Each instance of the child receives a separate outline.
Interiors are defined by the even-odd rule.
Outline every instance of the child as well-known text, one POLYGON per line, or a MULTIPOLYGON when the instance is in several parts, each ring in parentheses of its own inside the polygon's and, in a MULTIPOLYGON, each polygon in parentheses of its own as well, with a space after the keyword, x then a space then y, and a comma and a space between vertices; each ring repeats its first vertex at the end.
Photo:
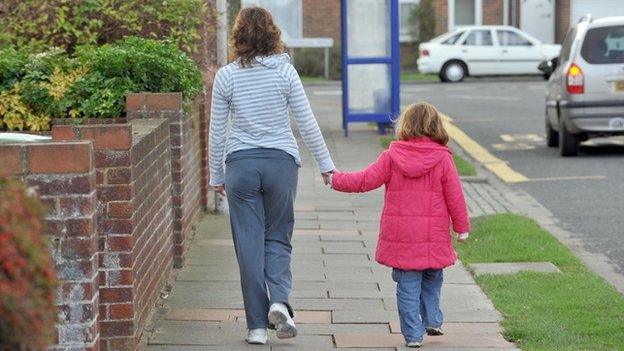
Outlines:
POLYGON ((362 171, 352 173, 334 172, 329 180, 334 190, 345 192, 366 192, 385 185, 385 202, 381 217, 380 232, 376 252, 376 262, 393 268, 392 277, 397 284, 397 302, 402 332, 408 347, 421 347, 425 332, 429 335, 442 335, 442 313, 440 309, 440 293, 443 277, 442 269, 453 265, 457 257, 452 245, 450 230, 451 222, 459 241, 465 241, 471 228, 459 177, 453 161, 451 152, 446 145, 449 139, 437 110, 430 103, 411 104, 397 122, 397 136, 399 141, 391 143, 390 147, 380 155, 377 161, 362 171))

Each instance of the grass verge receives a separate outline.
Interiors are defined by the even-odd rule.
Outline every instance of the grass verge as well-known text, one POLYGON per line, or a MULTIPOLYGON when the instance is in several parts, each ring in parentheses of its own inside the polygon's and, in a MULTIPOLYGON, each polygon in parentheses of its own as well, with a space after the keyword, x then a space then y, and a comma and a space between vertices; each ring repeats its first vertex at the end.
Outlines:
POLYGON ((327 82, 328 80, 321 76, 314 77, 316 76, 302 76, 301 79, 303 83, 310 83, 327 82))
POLYGON ((624 350, 624 297, 601 278, 588 271, 581 261, 551 235, 530 219, 512 214, 500 214, 478 218, 473 221, 473 229, 468 244, 456 246, 464 263, 496 262, 528 262, 549 261, 558 266, 562 273, 546 273, 526 272, 510 275, 478 275, 475 279, 504 317, 503 326, 506 339, 517 342, 521 350, 624 350))
POLYGON ((401 71, 400 79, 401 83, 420 82, 425 82, 438 81, 439 79, 437 75, 433 74, 426 74, 420 73, 416 71, 403 71, 402 73, 401 71))
MULTIPOLYGON (((469 162, 457 154, 453 154, 454 159, 456 167, 460 176, 475 176, 477 175, 475 167, 469 162)), ((387 136, 385 137, 381 137, 380 141, 381 145, 384 149, 388 148, 391 142, 396 139, 392 136, 387 136)))

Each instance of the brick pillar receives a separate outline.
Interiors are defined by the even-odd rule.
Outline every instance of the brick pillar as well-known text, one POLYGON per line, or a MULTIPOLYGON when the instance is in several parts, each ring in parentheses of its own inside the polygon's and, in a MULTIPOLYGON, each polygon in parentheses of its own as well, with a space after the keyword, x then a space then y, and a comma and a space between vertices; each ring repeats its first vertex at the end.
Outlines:
POLYGON ((64 143, 51 143, 0 145, 0 153, 9 175, 19 178, 37 189, 38 194, 47 209, 45 219, 47 226, 46 232, 51 241, 51 251, 59 282, 57 301, 59 312, 55 345, 49 350, 99 350, 98 307, 99 299, 97 279, 97 270, 98 260, 96 226, 96 188, 94 163, 92 156, 92 146, 90 142, 66 142, 64 143))
POLYGON ((448 0, 425 0, 434 2, 435 24, 435 34, 438 35, 442 34, 448 31, 448 0))
POLYGON ((571 18, 570 20, 571 12, 571 0, 557 0, 555 6, 556 35, 556 43, 562 43, 564 39, 567 32, 571 26, 571 18))
POLYGON ((185 112, 181 93, 138 93, 128 95, 126 101, 126 111, 128 118, 134 119, 139 118, 166 118, 169 122, 171 149, 172 194, 174 220, 173 224, 174 232, 174 267, 179 268, 184 265, 184 255, 186 248, 186 240, 192 229, 192 225, 199 214, 198 210, 202 197, 207 198, 207 194, 202 195, 201 191, 208 191, 207 187, 202 187, 201 178, 201 160, 194 158, 197 153, 196 148, 201 144, 194 140, 193 128, 198 128, 206 129, 207 125, 201 124, 194 127, 191 117, 185 112))
POLYGON ((100 253, 99 259, 100 313, 100 326, 102 337, 102 346, 103 350, 116 349, 111 345, 127 344, 134 345, 133 296, 133 268, 134 258, 132 254, 134 221, 133 192, 130 151, 132 144, 131 127, 127 124, 106 125, 54 126, 52 130, 53 140, 92 140, 95 152, 98 210, 98 249, 100 253))
POLYGON ((483 0, 482 7, 482 21, 483 25, 501 25, 504 23, 503 2, 505 0, 483 0))
POLYGON ((126 124, 66 126, 53 126, 52 133, 54 140, 92 140, 94 148, 97 188, 99 270, 100 314, 101 346, 103 350, 133 350, 137 344, 147 316, 167 278, 173 261, 173 232, 171 166, 171 145, 169 137, 169 122, 164 119, 135 119, 126 124))

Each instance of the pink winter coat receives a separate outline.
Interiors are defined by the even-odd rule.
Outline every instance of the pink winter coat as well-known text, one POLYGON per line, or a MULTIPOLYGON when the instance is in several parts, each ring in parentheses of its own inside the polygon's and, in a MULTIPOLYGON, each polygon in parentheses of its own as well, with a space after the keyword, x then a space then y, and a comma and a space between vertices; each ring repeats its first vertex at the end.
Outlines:
POLYGON ((408 270, 441 269, 453 265, 457 258, 451 239, 450 230, 451 222, 455 233, 465 233, 470 231, 470 223, 460 180, 449 149, 428 138, 420 138, 407 141, 392 142, 390 148, 382 153, 377 161, 362 171, 350 173, 336 172, 333 176, 333 189, 344 192, 366 192, 377 188, 385 184, 385 197, 376 252, 376 261, 390 267, 408 270))

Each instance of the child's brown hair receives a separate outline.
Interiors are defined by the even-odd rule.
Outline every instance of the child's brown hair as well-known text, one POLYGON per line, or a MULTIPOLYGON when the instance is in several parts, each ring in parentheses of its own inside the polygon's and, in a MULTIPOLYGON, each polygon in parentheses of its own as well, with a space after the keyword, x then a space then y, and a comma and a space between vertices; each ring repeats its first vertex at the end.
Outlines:
POLYGON ((410 105, 401 115, 396 126, 396 133, 399 140, 408 140, 421 137, 428 137, 442 145, 446 145, 449 140, 448 134, 443 125, 442 119, 437 109, 429 103, 425 102, 420 102, 410 105))

